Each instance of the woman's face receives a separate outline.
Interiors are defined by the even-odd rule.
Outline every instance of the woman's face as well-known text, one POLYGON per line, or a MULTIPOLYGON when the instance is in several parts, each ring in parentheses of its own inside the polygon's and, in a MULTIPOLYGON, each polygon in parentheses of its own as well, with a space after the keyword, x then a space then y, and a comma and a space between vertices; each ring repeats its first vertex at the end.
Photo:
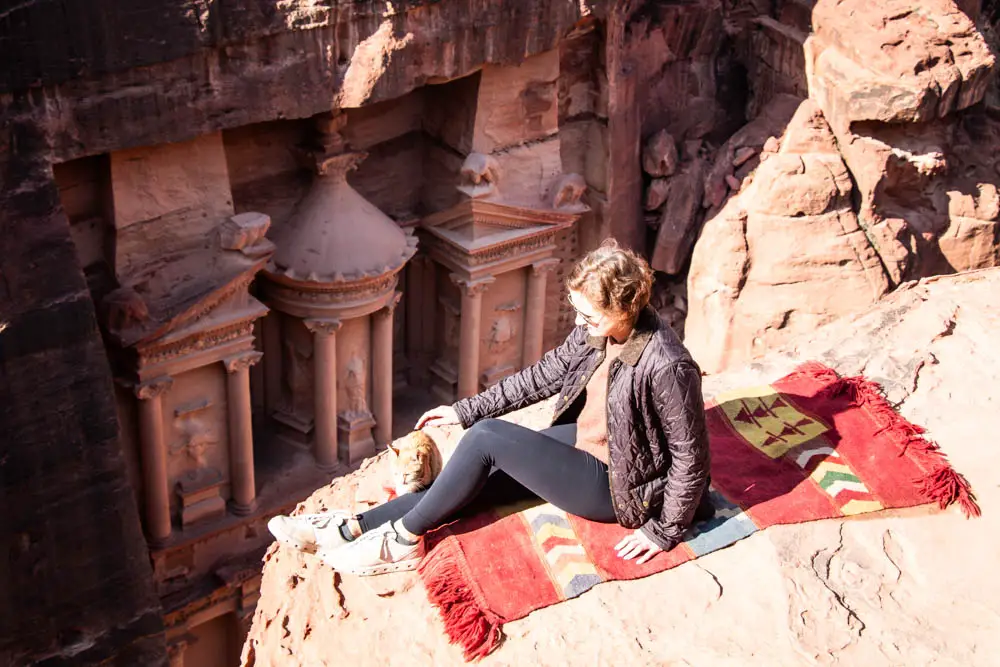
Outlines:
POLYGON ((576 312, 575 325, 585 325, 589 335, 597 337, 606 337, 621 330, 621 321, 612 314, 602 311, 591 302, 582 292, 570 290, 568 299, 576 312))

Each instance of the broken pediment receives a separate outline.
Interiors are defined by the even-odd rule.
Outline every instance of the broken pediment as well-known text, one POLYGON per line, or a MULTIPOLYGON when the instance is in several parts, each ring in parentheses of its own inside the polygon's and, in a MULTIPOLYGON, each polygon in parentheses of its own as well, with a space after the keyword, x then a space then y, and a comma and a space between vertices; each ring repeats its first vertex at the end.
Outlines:
POLYGON ((267 256, 252 258, 237 253, 224 253, 207 256, 192 256, 168 265, 146 279, 124 286, 109 293, 102 302, 105 327, 121 347, 141 347, 173 341, 219 325, 224 322, 260 316, 267 309, 248 294, 247 287, 267 261, 267 256))
POLYGON ((423 220, 421 226, 434 236, 468 253, 474 253, 497 244, 528 239, 541 234, 546 234, 571 225, 579 216, 578 212, 533 209, 480 199, 468 199, 447 210, 429 216, 423 220))

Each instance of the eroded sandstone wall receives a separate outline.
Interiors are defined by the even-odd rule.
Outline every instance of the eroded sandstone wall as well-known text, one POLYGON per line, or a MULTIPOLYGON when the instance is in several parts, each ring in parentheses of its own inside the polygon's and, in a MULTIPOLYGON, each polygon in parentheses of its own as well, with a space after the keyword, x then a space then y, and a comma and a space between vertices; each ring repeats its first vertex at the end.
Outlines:
POLYGON ((0 664, 96 664, 115 659, 117 664, 160 665, 166 662, 161 605, 153 590, 150 564, 119 440, 111 377, 91 301, 46 154, 46 138, 33 126, 15 123, 0 131, 0 395, 0 550, 5 564, 0 569, 0 664))
MULTIPOLYGON (((995 33, 988 10, 976 25, 980 5, 939 0, 919 4, 903 0, 881 3, 821 0, 778 3, 773 12, 744 19, 744 53, 750 55, 748 112, 759 114, 747 129, 767 116, 785 93, 773 89, 779 70, 794 73, 801 63, 807 97, 792 120, 771 125, 771 138, 746 141, 736 133, 715 155, 704 185, 703 212, 688 210, 681 225, 667 202, 652 259, 654 266, 672 273, 682 270, 684 230, 702 225, 687 277, 688 314, 684 324, 687 343, 705 370, 714 372, 750 359, 794 336, 874 302, 910 279, 1000 265, 1000 186, 995 161, 1000 132, 995 98, 996 55, 987 38, 995 33), (800 59, 790 57, 801 40, 800 59)), ((802 76, 788 77, 793 95, 803 93, 802 76)))

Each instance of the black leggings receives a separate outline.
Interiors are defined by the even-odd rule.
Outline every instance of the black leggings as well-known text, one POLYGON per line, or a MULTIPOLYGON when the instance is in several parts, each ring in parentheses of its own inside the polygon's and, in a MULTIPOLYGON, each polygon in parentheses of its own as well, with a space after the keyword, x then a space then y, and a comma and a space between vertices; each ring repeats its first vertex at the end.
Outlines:
POLYGON ((599 522, 610 523, 616 520, 610 494, 607 466, 590 454, 574 447, 576 431, 575 424, 552 427, 540 432, 502 420, 486 419, 475 424, 464 434, 453 455, 429 489, 404 495, 359 515, 359 523, 363 532, 387 522, 401 519, 405 529, 419 536, 453 519, 474 514, 485 509, 528 499, 540 498, 571 514, 599 522))

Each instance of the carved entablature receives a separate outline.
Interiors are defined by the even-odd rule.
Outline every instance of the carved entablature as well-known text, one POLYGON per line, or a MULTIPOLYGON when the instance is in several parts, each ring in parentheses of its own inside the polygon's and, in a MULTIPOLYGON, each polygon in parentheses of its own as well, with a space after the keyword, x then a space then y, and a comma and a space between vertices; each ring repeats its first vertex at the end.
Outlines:
POLYGON ((241 321, 225 326, 197 332, 185 337, 165 342, 155 342, 147 346, 137 346, 139 371, 141 375, 145 368, 163 365, 187 356, 198 355, 216 349, 221 350, 241 341, 252 342, 253 324, 255 317, 247 321, 241 321))
POLYGON ((556 233, 574 224, 581 211, 569 206, 564 210, 548 209, 532 209, 479 199, 468 199, 445 211, 437 213, 424 219, 421 226, 427 237, 428 253, 437 261, 460 273, 473 277, 488 273, 498 273, 526 266, 552 256, 555 249, 556 233))
POLYGON ((249 286, 259 271, 264 267, 273 248, 263 235, 270 221, 259 213, 232 217, 218 228, 218 242, 205 250, 161 266, 159 271, 142 276, 110 293, 103 301, 102 319, 120 375, 127 380, 140 382, 159 375, 175 375, 253 349, 253 323, 269 310, 249 294, 249 286))
POLYGON ((328 316, 348 318, 383 308, 393 299, 399 279, 400 267, 389 273, 357 281, 321 284, 290 281, 281 276, 267 275, 270 279, 263 286, 263 297, 272 307, 299 317, 321 317, 328 316))

